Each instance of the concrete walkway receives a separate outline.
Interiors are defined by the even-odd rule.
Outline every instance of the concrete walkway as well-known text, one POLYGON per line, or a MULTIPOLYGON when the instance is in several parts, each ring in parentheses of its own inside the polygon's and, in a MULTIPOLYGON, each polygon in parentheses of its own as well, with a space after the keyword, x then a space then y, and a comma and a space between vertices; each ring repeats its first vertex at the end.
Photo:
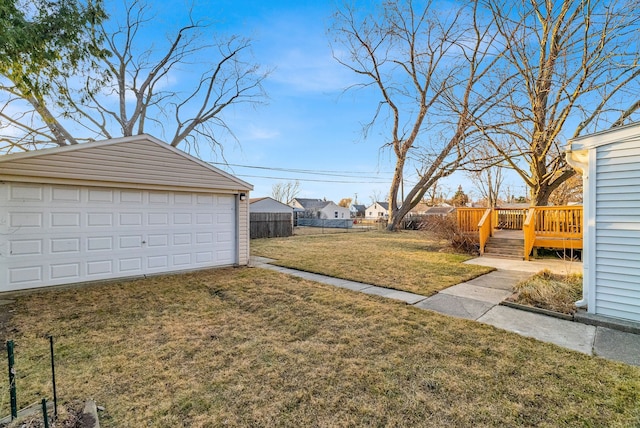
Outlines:
POLYGON ((640 367, 640 326, 626 325, 618 326, 613 320, 591 320, 589 324, 571 321, 500 305, 502 301, 511 295, 513 286, 518 282, 545 268, 557 273, 582 272, 582 264, 578 262, 555 260, 538 260, 526 262, 495 258, 481 257, 471 260, 465 263, 495 267, 497 270, 469 281, 445 289, 430 297, 327 276, 271 265, 272 260, 258 257, 251 257, 251 265, 268 269, 314 281, 368 294, 399 300, 422 309, 430 310, 455 317, 473 320, 590 355, 594 355, 640 367))

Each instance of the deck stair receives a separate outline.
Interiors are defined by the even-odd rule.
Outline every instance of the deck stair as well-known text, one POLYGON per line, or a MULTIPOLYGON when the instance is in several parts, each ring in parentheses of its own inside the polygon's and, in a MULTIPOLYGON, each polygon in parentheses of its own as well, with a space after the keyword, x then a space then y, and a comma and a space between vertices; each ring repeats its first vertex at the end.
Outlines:
POLYGON ((522 231, 502 230, 497 229, 493 231, 493 236, 488 239, 484 251, 484 256, 495 257, 508 258, 521 260, 524 259, 524 239, 522 231))

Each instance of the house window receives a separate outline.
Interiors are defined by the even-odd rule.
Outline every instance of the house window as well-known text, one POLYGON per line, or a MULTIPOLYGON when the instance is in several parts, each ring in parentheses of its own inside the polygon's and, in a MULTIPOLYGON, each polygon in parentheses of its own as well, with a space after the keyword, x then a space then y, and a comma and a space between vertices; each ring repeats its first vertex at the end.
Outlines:
POLYGON ((369 212, 369 216, 373 216, 373 212, 369 212))
POLYGON ((384 213, 382 212, 377 213, 379 214, 379 217, 383 217, 384 215, 384 213))
POLYGON ((338 218, 338 213, 339 212, 335 211, 334 218, 338 218))

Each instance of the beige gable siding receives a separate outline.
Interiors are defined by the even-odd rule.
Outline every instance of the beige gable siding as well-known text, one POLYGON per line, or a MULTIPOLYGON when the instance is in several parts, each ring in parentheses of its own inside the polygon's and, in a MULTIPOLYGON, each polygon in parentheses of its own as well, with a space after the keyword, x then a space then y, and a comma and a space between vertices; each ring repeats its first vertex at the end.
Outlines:
POLYGON ((640 146, 637 140, 604 145, 597 148, 596 157, 595 249, 596 313, 603 315, 640 321, 640 146))
POLYGON ((143 136, 133 140, 127 140, 112 144, 95 144, 89 143, 78 149, 72 150, 55 150, 38 155, 12 158, 10 154, 0 165, 0 180, 11 181, 43 181, 63 183, 81 182, 88 185, 134 185, 139 188, 152 188, 156 187, 190 189, 225 190, 230 192, 250 189, 247 185, 212 167, 208 167, 167 147, 152 141, 143 136))

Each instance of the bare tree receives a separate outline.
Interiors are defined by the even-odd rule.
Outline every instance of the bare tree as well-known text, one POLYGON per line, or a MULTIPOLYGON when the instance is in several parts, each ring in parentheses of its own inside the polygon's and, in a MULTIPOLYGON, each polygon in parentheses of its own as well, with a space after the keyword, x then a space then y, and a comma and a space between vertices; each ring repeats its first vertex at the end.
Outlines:
POLYGON ((582 177, 578 175, 574 175, 556 188, 554 192, 550 196, 549 203, 553 205, 566 205, 570 203, 575 203, 582 202, 583 198, 583 186, 582 177))
POLYGON ((271 197, 276 200, 283 203, 290 205, 293 201, 298 195, 300 191, 300 184, 298 180, 294 182, 279 182, 272 185, 272 190, 271 197))
POLYGON ((493 115, 476 119, 477 127, 503 156, 505 160, 522 178, 530 189, 532 205, 546 205, 552 192, 574 174, 574 170, 566 164, 562 147, 567 140, 583 134, 621 125, 638 116, 640 81, 640 54, 637 45, 640 16, 636 13, 639 5, 636 0, 592 0, 534 1, 480 0, 493 17, 505 50, 504 62, 496 68, 496 73, 516 74, 517 78, 501 85, 502 92, 510 96, 500 98, 493 115), (502 121, 502 126, 494 127, 496 121, 502 121))
POLYGON ((393 151, 396 163, 388 197, 389 205, 389 230, 396 230, 404 216, 421 201, 427 190, 462 166, 473 147, 473 121, 484 116, 498 100, 493 96, 497 89, 486 80, 492 67, 500 56, 494 45, 495 28, 490 23, 480 24, 475 4, 438 8, 435 1, 389 1, 382 4, 380 14, 363 15, 349 6, 337 12, 333 28, 335 39, 334 58, 362 78, 362 83, 355 88, 372 89, 379 95, 380 100, 371 122, 364 127, 365 136, 374 125, 384 126, 385 146, 393 151), (406 194, 402 203, 398 203, 399 190, 407 167, 417 169, 418 181, 406 194))
POLYGON ((29 134, 35 143, 52 141, 59 145, 72 144, 83 140, 135 135, 144 133, 156 135, 173 146, 187 144, 197 149, 198 142, 206 142, 219 152, 222 148, 218 139, 221 131, 231 132, 220 114, 230 106, 241 103, 258 103, 264 95, 261 83, 268 74, 249 61, 251 44, 250 40, 237 36, 221 37, 209 33, 209 26, 204 22, 191 19, 173 34, 168 36, 164 44, 157 38, 152 46, 143 37, 145 29, 156 25, 149 7, 141 1, 132 0, 127 6, 123 22, 107 21, 100 26, 99 33, 111 55, 95 59, 102 72, 89 72, 79 76, 59 76, 52 84, 56 85, 58 98, 45 100, 49 115, 43 115, 40 108, 13 118, 17 123, 31 122, 26 127, 38 130, 29 134), (52 117, 57 123, 58 133, 37 123, 49 123, 52 117), (181 80, 180 86, 173 84, 173 80, 181 80), (77 137, 78 129, 84 137, 77 137))
POLYGON ((497 153, 489 143, 485 145, 478 147, 475 153, 471 155, 473 168, 468 171, 467 175, 472 181, 474 188, 479 192, 480 198, 486 201, 488 207, 495 207, 498 201, 504 179, 503 171, 503 167, 500 163, 496 162, 497 153))
POLYGON ((425 195, 423 198, 423 202, 427 205, 431 207, 437 206, 442 203, 447 199, 450 192, 449 188, 442 186, 439 182, 435 182, 425 193, 425 195))

